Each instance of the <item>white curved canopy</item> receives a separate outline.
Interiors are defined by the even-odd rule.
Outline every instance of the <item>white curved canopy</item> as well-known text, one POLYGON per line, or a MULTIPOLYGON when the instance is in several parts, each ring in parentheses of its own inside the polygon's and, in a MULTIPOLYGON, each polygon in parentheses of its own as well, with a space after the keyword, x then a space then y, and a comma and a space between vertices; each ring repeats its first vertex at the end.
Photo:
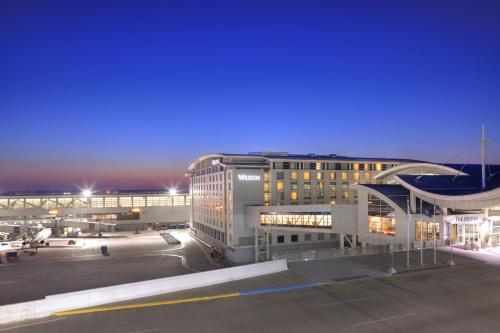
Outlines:
POLYGON ((399 174, 429 175, 467 175, 466 173, 444 165, 429 163, 408 163, 406 164, 402 164, 379 173, 373 178, 376 180, 382 179, 391 176, 399 174))

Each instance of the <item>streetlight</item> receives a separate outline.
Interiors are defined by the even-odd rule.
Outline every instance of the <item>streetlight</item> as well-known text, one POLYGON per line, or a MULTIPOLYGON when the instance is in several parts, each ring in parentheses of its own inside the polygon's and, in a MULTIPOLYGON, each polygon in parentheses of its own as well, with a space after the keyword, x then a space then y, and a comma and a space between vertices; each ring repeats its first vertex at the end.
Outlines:
MULTIPOLYGON (((92 189, 87 187, 85 188, 83 188, 81 194, 85 199, 86 197, 86 203, 85 207, 86 213, 86 218, 88 226, 90 229, 89 206, 90 203, 88 198, 92 196, 92 189)), ((100 233, 100 224, 99 226, 99 235, 100 233)))
POLYGON ((175 187, 171 187, 173 188, 170 188, 168 192, 170 196, 171 195, 177 195, 177 189, 175 187))

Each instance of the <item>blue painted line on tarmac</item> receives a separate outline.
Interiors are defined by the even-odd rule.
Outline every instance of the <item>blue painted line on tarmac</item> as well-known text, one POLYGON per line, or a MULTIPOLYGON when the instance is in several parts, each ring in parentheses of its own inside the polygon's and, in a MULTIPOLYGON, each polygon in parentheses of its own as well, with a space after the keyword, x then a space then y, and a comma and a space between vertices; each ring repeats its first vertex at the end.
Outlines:
POLYGON ((309 283, 307 284, 293 285, 289 286, 272 288, 253 290, 241 291, 238 293, 242 296, 252 295, 266 293, 280 292, 285 291, 297 289, 309 288, 317 286, 317 284, 315 283, 309 283))

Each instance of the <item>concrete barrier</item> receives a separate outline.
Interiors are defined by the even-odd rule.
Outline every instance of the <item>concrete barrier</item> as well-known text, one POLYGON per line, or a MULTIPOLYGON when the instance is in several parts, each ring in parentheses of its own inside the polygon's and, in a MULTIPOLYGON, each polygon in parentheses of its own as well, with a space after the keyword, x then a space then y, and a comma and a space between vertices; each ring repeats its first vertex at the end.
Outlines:
POLYGON ((47 296, 40 300, 0 306, 0 324, 8 323, 32 319, 47 317, 55 312, 72 310, 146 297, 201 287, 281 272, 287 270, 286 260, 282 259, 273 261, 221 269, 138 282, 100 288, 47 296))

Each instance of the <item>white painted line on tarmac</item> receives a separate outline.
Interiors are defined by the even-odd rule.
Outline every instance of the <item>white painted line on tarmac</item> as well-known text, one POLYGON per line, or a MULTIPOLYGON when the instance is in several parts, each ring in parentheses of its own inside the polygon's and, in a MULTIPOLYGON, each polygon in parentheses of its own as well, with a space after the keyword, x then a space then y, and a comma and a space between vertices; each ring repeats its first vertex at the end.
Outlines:
POLYGON ((367 321, 358 323, 352 325, 353 327, 371 324, 379 322, 381 322, 396 319, 407 317, 414 316, 417 314, 415 313, 407 313, 409 314, 398 315, 384 318, 380 319, 367 321))
POLYGON ((349 300, 340 301, 319 305, 316 307, 324 307, 336 305, 341 304, 346 304, 360 302, 362 301, 374 299, 376 297, 367 297, 363 298, 360 298, 349 300))
POLYGON ((26 327, 39 325, 48 323, 60 320, 66 319, 66 317, 61 317, 59 318, 54 318, 42 321, 34 322, 26 324, 19 325, 11 327, 4 328, 0 328, 0 332, 6 331, 13 330, 20 328, 26 327))
POLYGON ((479 280, 476 282, 482 282, 495 280, 500 279, 500 276, 495 276, 497 277, 493 277, 479 280))

